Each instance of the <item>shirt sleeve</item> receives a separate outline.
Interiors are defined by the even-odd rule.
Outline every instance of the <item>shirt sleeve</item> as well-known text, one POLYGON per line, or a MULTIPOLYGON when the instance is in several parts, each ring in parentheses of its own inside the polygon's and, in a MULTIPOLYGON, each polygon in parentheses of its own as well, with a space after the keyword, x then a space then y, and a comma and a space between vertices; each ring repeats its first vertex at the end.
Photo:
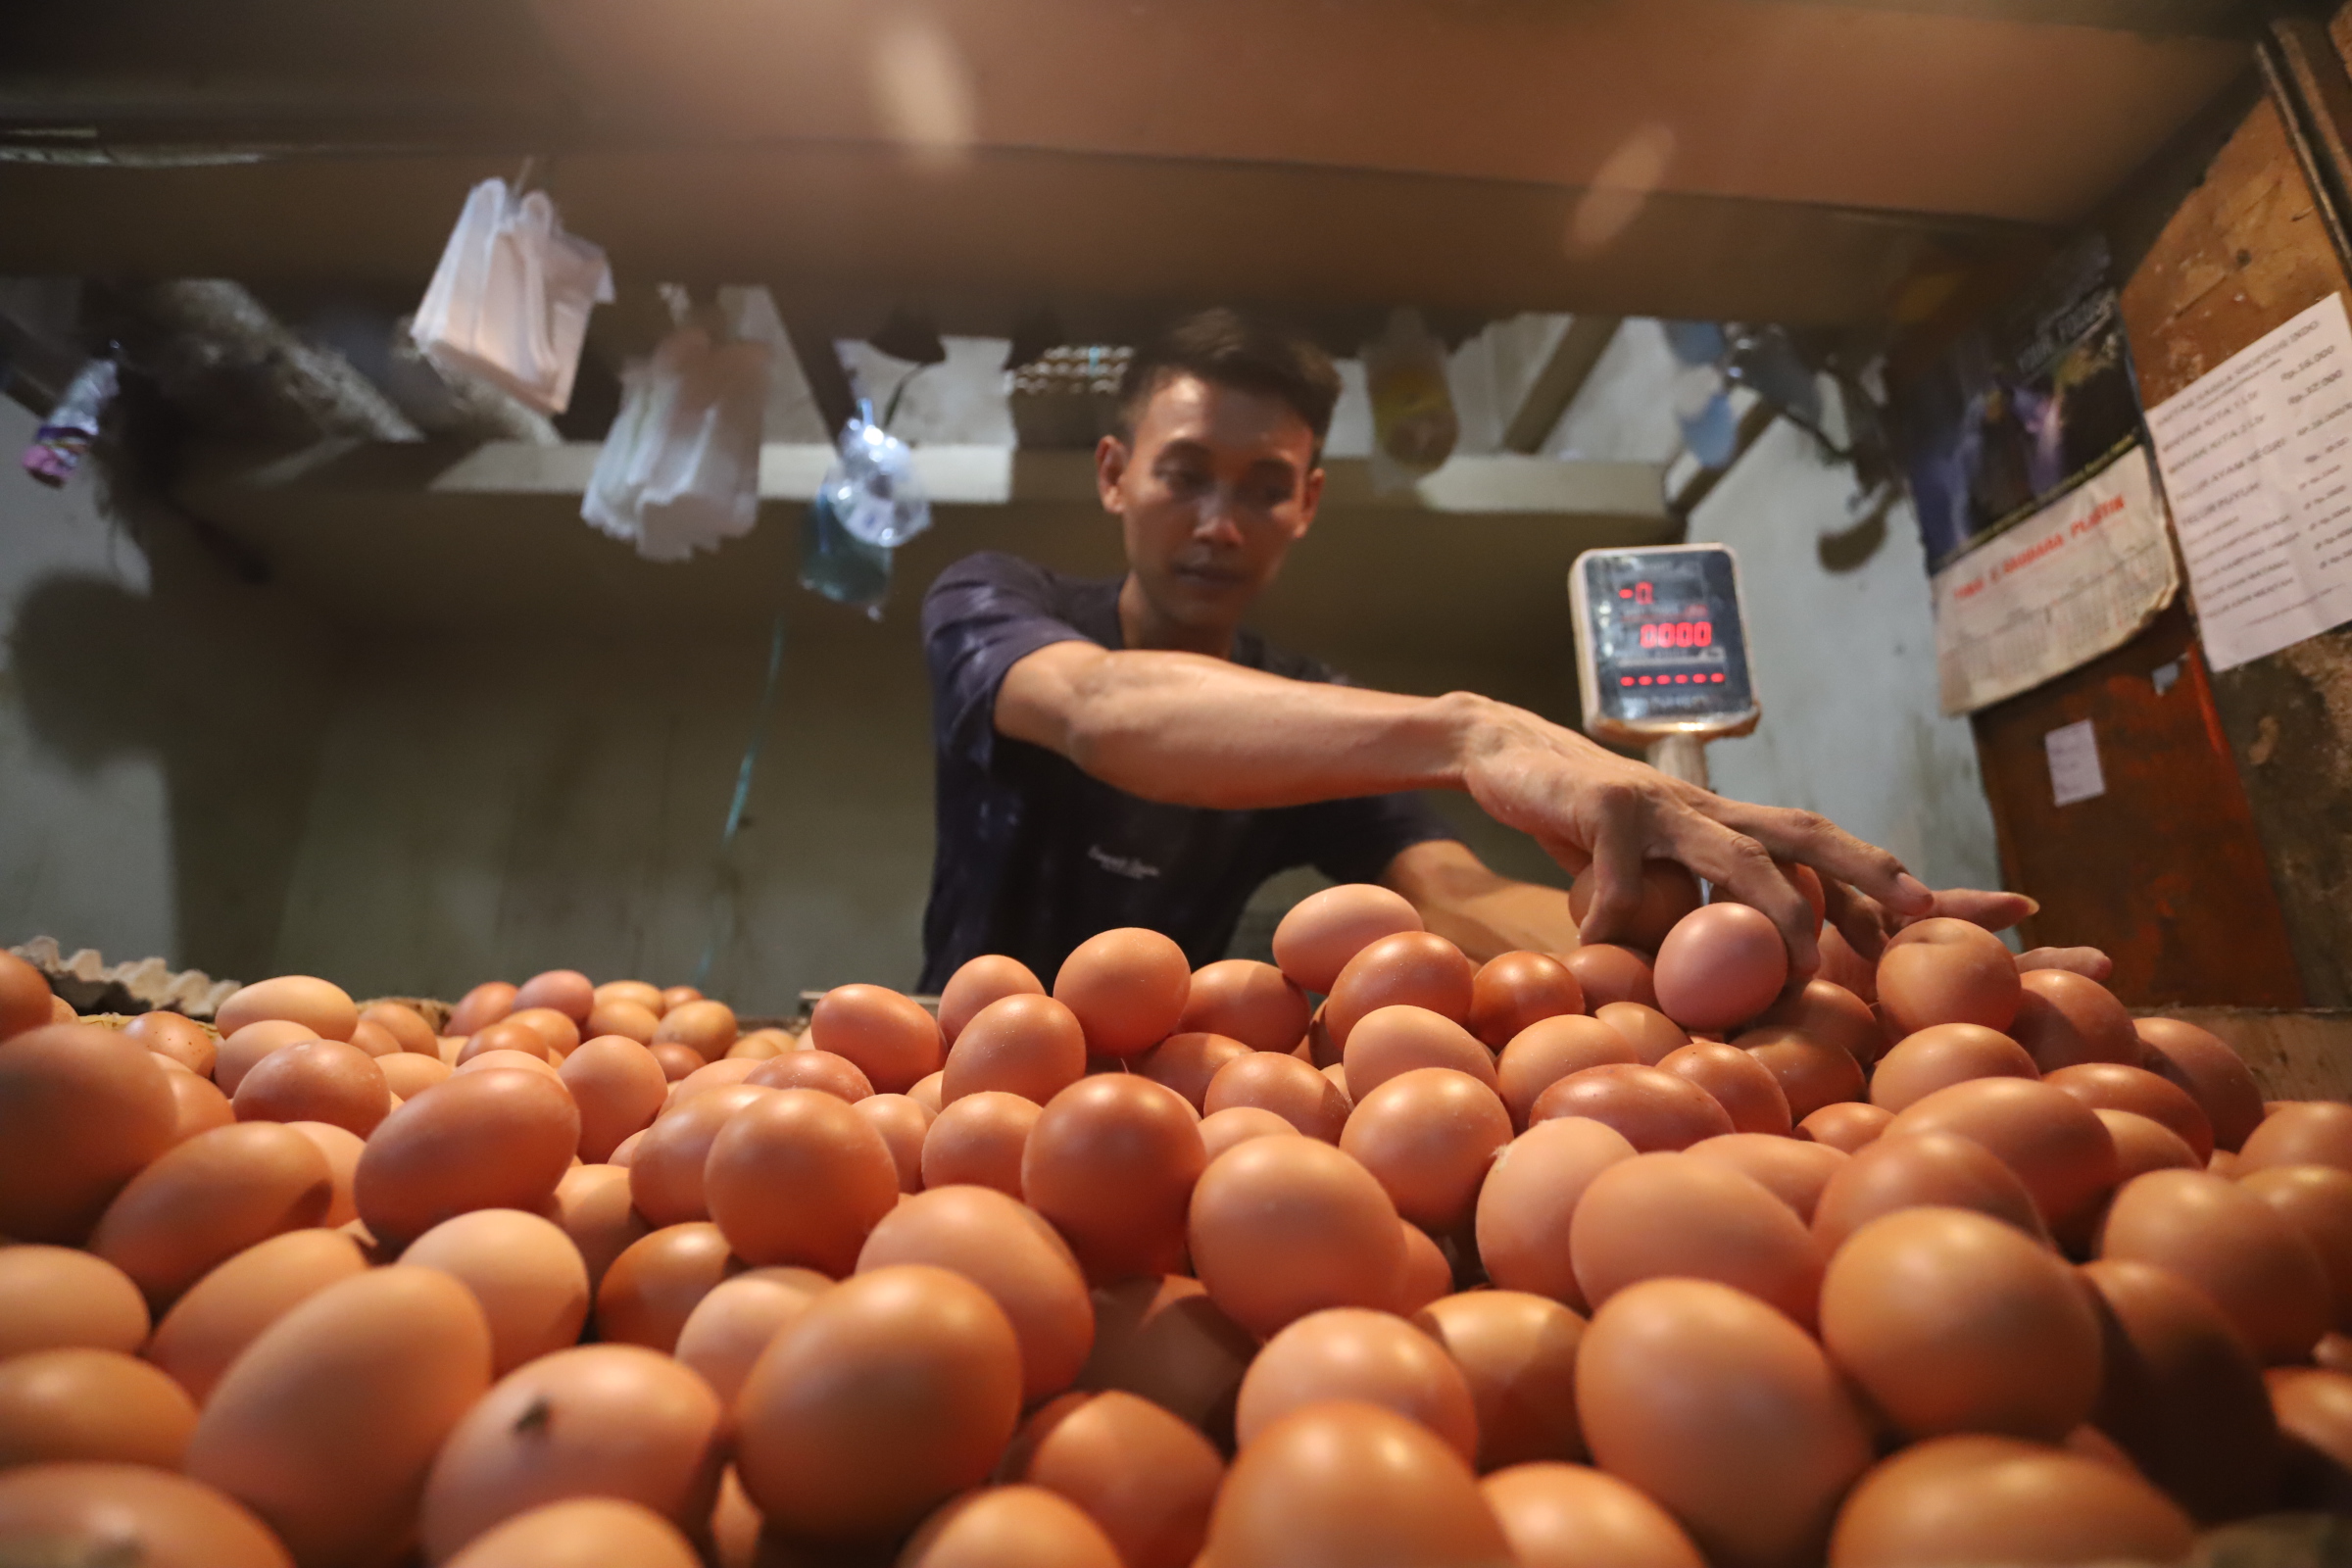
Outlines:
POLYGON ((1062 642, 1093 640, 1054 613, 1050 580, 1043 569, 1009 555, 988 551, 962 560, 940 574, 924 597, 921 621, 932 692, 935 745, 942 755, 959 758, 984 770, 992 764, 996 732, 993 710, 1004 678, 1013 664, 1039 649, 1062 642))

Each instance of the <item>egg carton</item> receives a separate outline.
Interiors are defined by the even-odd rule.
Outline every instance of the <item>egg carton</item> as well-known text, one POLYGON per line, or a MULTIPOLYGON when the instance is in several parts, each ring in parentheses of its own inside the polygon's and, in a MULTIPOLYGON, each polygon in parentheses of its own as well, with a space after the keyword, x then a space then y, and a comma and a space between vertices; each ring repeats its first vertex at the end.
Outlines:
POLYGON ((67 957, 55 938, 43 934, 9 950, 43 973, 53 992, 81 1013, 136 1013, 161 1009, 174 1010, 193 1018, 210 1020, 220 1004, 243 984, 233 979, 217 980, 200 969, 174 971, 162 958, 154 956, 109 965, 95 949, 83 948, 67 957))

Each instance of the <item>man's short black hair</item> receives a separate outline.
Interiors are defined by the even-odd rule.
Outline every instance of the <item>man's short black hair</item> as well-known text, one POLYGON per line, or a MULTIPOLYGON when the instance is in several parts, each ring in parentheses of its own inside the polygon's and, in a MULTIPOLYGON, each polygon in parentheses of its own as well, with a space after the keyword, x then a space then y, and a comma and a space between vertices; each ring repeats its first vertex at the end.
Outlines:
POLYGON ((1119 393, 1120 422, 1129 440, 1151 397, 1171 377, 1187 373, 1214 385, 1275 397, 1295 412, 1311 430, 1318 458, 1327 435, 1342 384, 1330 357, 1313 342, 1297 333, 1227 308, 1214 308, 1184 318, 1137 352, 1126 367, 1119 393))

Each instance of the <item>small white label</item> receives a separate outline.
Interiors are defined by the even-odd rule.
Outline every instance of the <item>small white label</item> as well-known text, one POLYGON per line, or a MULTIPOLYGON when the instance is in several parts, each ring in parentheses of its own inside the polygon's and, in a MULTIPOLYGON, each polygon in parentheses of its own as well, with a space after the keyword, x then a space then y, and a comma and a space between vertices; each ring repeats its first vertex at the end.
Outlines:
POLYGON ((2105 787, 2092 721, 2085 719, 2046 732, 2045 743, 2055 805, 2062 807, 2104 795, 2105 787))

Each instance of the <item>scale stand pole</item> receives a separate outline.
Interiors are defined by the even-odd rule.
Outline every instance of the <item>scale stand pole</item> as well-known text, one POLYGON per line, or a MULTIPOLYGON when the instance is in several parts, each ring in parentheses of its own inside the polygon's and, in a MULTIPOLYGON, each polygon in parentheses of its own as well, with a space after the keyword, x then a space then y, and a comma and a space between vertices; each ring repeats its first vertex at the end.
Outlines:
POLYGON ((1668 735, 1649 744, 1644 757, 1649 765, 1669 776, 1703 789, 1709 788, 1709 776, 1705 754, 1705 740, 1701 736, 1687 733, 1668 735))

